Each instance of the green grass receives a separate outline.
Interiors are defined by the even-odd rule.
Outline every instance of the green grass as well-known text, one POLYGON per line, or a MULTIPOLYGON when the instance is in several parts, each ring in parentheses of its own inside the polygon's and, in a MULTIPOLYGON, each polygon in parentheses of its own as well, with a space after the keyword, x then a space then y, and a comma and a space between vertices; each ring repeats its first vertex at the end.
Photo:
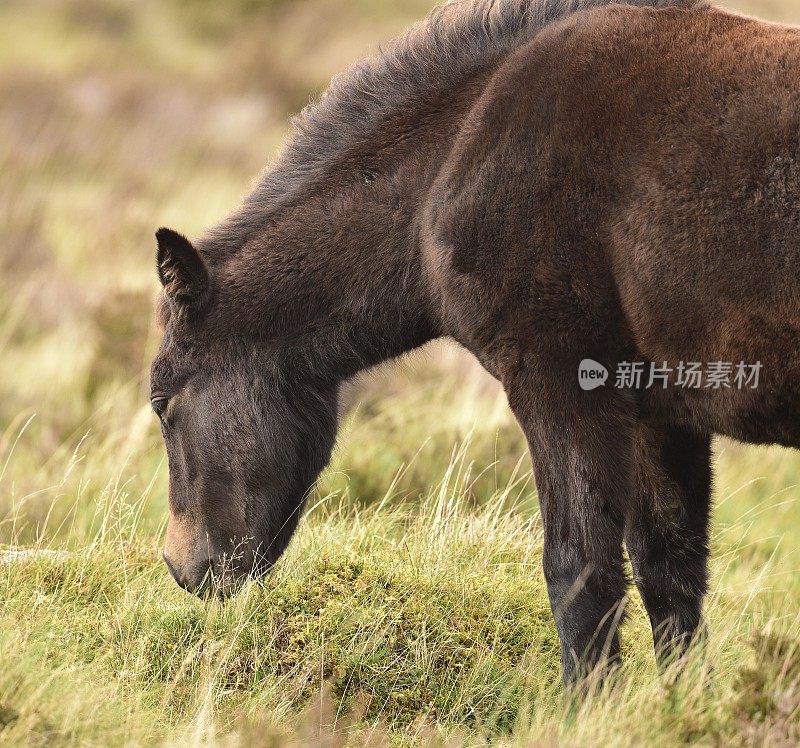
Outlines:
MULTIPOLYGON (((470 497, 473 482, 464 448, 446 476, 416 503, 358 508, 330 498, 308 518, 275 575, 224 605, 196 600, 174 586, 158 560, 158 540, 138 527, 149 499, 131 502, 122 494, 110 496, 97 515, 94 538, 65 558, 37 558, 0 567, 0 654, 5 668, 0 680, 0 720, 8 722, 1 735, 13 744, 27 736, 49 743, 247 742, 252 731, 280 736, 320 731, 308 712, 322 700, 327 721, 321 734, 337 731, 358 745, 375 729, 396 743, 415 742, 422 733, 479 745, 488 740, 513 745, 546 738, 578 745, 687 744, 698 740, 745 744, 758 735, 783 745, 797 738, 800 677, 800 583, 790 551, 753 534, 749 517, 720 525, 715 538, 714 587, 707 610, 712 633, 705 652, 696 652, 682 680, 656 674, 645 615, 637 598, 625 631, 626 664, 609 686, 578 706, 560 689, 558 645, 540 570, 541 534, 538 516, 509 505, 509 495, 498 494, 477 509, 470 497)), ((727 513, 738 498, 728 498, 720 510, 727 513)))
MULTIPOLYGON (((800 538, 800 456, 786 451, 717 444, 714 543, 707 650, 694 653, 682 680, 656 674, 645 613, 635 594, 624 633, 625 665, 608 686, 577 704, 559 687, 557 642, 540 569, 541 530, 525 444, 498 387, 462 351, 440 345, 362 378, 347 390, 349 409, 331 467, 323 476, 301 529, 273 576, 223 606, 192 599, 174 586, 160 560, 168 478, 158 429, 147 403, 147 364, 158 342, 151 311, 155 289, 153 229, 164 223, 194 235, 229 210, 280 144, 288 116, 324 86, 329 76, 425 12, 429 1, 237 0, 222 7, 194 0, 142 4, 129 0, 16 0, 0 5, 0 350, 0 545, 69 550, 68 557, 43 557, 0 567, 0 743, 15 745, 446 745, 791 745, 800 741, 800 566, 796 552, 800 538)), ((800 3, 785 0, 755 9, 774 18, 800 19, 800 3)))

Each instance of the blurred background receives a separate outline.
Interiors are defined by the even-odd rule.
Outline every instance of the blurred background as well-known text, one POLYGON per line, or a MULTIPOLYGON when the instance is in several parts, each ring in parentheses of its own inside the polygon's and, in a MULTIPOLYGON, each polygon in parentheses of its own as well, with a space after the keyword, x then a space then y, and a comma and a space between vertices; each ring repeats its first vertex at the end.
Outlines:
MULTIPOLYGON (((156 291, 154 229, 165 224, 193 237, 226 215, 274 156, 287 131, 289 117, 322 91, 331 76, 428 12, 429 0, 161 0, 4 0, 0 5, 0 502, 0 544, 55 538, 77 545, 96 532, 97 508, 110 498, 139 500, 142 530, 155 538, 166 509, 166 466, 156 422, 149 409, 147 368, 158 342, 151 309, 156 291)), ((348 397, 353 404, 332 465, 319 487, 320 496, 338 502, 408 501, 443 477, 456 456, 476 502, 508 486, 508 500, 524 509, 536 505, 524 444, 498 388, 462 351, 441 343, 360 380, 348 397)), ((779 544, 781 527, 800 512, 785 500, 800 474, 800 462, 791 453, 721 444, 719 448, 719 512, 724 520, 763 507, 744 531, 774 540, 758 546, 765 555, 779 544)), ((800 21, 800 0, 730 5, 775 20, 800 21)))

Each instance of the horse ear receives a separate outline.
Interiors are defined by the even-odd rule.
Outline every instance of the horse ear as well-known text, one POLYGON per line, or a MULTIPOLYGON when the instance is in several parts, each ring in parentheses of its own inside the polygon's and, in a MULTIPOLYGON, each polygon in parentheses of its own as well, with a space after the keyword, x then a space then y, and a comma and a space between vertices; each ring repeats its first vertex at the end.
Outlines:
POLYGON ((157 273, 167 296, 180 306, 195 308, 202 306, 207 299, 210 285, 208 271, 200 255, 190 241, 180 234, 167 228, 160 228, 156 233, 158 245, 157 258, 157 273))

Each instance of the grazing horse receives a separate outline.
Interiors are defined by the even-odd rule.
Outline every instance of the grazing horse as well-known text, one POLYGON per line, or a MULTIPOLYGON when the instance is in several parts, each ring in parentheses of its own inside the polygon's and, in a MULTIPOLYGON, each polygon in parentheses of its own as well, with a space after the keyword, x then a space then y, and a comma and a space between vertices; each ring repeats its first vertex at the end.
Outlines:
POLYGON ((679 655, 701 628, 707 579, 711 438, 718 433, 746 442, 800 445, 800 31, 684 0, 466 0, 443 5, 377 57, 357 64, 298 118, 287 146, 236 211, 194 243, 168 228, 157 231, 163 343, 152 366, 152 404, 161 421, 169 463, 169 519, 164 558, 179 585, 199 593, 214 576, 223 593, 271 568, 291 539, 304 498, 330 457, 337 430, 339 384, 360 371, 445 336, 466 347, 501 384, 529 444, 545 528, 544 573, 561 643, 564 679, 569 682, 619 657, 618 632, 629 584, 622 549, 626 546, 661 658, 679 655), (758 367, 760 381, 739 386, 718 376, 723 362, 758 367), (686 362, 705 362, 719 371, 700 386, 685 386, 686 362), (638 367, 650 368, 650 382, 627 376, 638 367), (674 374, 653 380, 653 369, 674 374))

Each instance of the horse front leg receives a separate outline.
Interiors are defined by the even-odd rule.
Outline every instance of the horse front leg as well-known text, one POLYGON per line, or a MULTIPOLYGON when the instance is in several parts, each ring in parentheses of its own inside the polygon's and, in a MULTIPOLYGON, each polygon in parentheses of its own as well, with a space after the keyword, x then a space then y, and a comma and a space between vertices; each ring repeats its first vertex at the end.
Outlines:
POLYGON ((680 656, 697 633, 702 631, 702 606, 707 587, 709 547, 708 530, 712 475, 710 437, 672 428, 653 428, 642 425, 638 430, 636 445, 637 462, 635 499, 630 507, 625 530, 626 543, 634 571, 635 580, 650 618, 657 658, 662 666, 680 656))
POLYGON ((567 685, 597 670, 601 673, 619 659, 618 628, 624 613, 628 583, 623 561, 623 536, 626 513, 634 491, 634 410, 624 393, 606 388, 584 393, 577 385, 577 364, 531 377, 516 377, 507 383, 508 398, 527 438, 531 452, 544 527, 544 573, 561 646, 563 677, 567 685))

